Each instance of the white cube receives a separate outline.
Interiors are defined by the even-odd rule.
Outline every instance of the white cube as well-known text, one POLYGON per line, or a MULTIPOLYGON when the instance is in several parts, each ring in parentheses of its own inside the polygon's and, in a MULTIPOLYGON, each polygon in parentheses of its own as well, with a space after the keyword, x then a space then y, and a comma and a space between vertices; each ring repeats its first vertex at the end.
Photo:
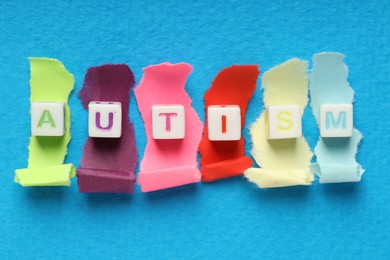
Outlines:
POLYGON ((88 132, 90 137, 103 138, 120 138, 122 129, 122 108, 120 102, 110 102, 94 101, 89 103, 88 108, 89 113, 88 128, 88 132))
POLYGON ((31 105, 31 131, 33 136, 63 136, 65 132, 64 116, 65 110, 65 103, 61 102, 33 102, 31 105))
POLYGON ((240 140, 241 136, 241 118, 240 107, 237 105, 215 105, 211 106, 208 106, 207 111, 208 135, 210 141, 235 141, 240 140))
POLYGON ((353 108, 352 104, 327 104, 320 106, 320 133, 321 137, 351 137, 353 133, 353 108))
POLYGON ((152 105, 152 133, 153 139, 184 139, 185 135, 185 111, 184 106, 180 105, 152 105))
POLYGON ((299 105, 290 105, 286 106, 272 106, 268 107, 267 111, 268 121, 268 139, 283 139, 296 138, 302 136, 302 132, 301 111, 299 105))

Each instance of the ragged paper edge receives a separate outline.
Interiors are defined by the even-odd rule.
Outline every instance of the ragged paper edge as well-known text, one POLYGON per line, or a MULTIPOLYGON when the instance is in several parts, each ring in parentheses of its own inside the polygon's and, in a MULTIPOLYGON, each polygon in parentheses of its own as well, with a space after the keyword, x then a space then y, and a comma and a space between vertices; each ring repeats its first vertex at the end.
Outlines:
POLYGON ((62 164, 67 153, 67 146, 71 139, 70 130, 70 109, 67 103, 70 94, 74 86, 74 77, 64 66, 59 60, 46 58, 29 58, 31 71, 30 78, 30 86, 31 90, 30 103, 37 101, 56 101, 65 103, 65 132, 64 136, 58 137, 41 137, 31 136, 28 148, 29 153, 28 168, 24 169, 19 169, 15 171, 15 181, 23 186, 70 186, 70 178, 75 177, 75 167, 71 164, 62 164), (51 140, 60 143, 55 146, 49 145, 42 146, 42 140, 51 140), (55 155, 52 149, 59 152, 55 155), (50 91, 48 91, 47 87, 50 87, 50 91))
POLYGON ((241 175, 246 169, 252 165, 252 161, 250 157, 246 156, 240 156, 240 157, 228 160, 224 160, 217 163, 210 164, 202 166, 202 182, 209 182, 217 180, 222 178, 226 178, 235 177, 241 175))
MULTIPOLYGON (((258 165, 262 166, 262 168, 250 168, 245 171, 244 175, 249 181, 254 183, 261 188, 268 188, 283 187, 301 185, 310 185, 314 179, 314 177, 309 168, 310 162, 313 155, 304 137, 291 139, 273 140, 267 140, 268 126, 265 109, 260 116, 250 128, 250 133, 253 145, 252 154, 258 165)), ((294 58, 269 70, 263 75, 262 86, 264 89, 264 100, 265 108, 272 105, 299 105, 303 114, 308 101, 307 95, 308 91, 307 68, 307 62, 294 58)))
MULTIPOLYGON (((318 125, 319 127, 320 108, 321 104, 331 104, 333 103, 352 104, 354 100, 354 92, 348 81, 348 68, 344 61, 344 54, 333 52, 313 54, 313 67, 309 76, 310 80, 310 88, 311 106, 318 125)), ((327 157, 329 158, 334 157, 334 149, 331 149, 329 145, 325 145, 325 142, 337 141, 342 139, 325 138, 329 140, 325 140, 321 136, 314 150, 318 162, 311 165, 311 171, 319 177, 319 183, 326 183, 359 182, 362 175, 365 171, 356 160, 356 156, 358 151, 358 147, 363 137, 362 133, 354 128, 352 137, 350 137, 350 142, 346 143, 346 150, 345 155, 352 161, 348 162, 344 161, 337 163, 323 159, 327 157)))
MULTIPOLYGON (((145 157, 147 153, 151 148, 149 146, 154 141, 151 134, 151 129, 146 129, 147 133, 147 143, 141 163, 140 167, 140 171, 138 175, 138 183, 141 187, 142 192, 149 192, 176 187, 196 183, 201 181, 201 176, 196 159, 198 149, 194 148, 193 163, 188 163, 184 165, 178 165, 168 168, 164 167, 160 168, 146 166, 145 157)), ((144 68, 144 74, 139 85, 134 90, 139 110, 142 116, 142 112, 140 108, 139 99, 144 98, 147 90, 144 85, 144 79, 149 71, 155 68, 166 67, 175 67, 180 68, 184 71, 188 69, 188 73, 183 73, 182 77, 185 77, 183 89, 183 96, 188 100, 188 104, 183 105, 189 111, 185 112, 194 114, 192 118, 198 126, 192 126, 191 129, 199 128, 199 129, 203 129, 203 122, 201 121, 192 104, 192 100, 186 91, 185 86, 189 75, 193 69, 192 65, 184 62, 178 63, 163 62, 159 64, 150 65, 144 68)), ((192 137, 200 141, 202 132, 200 130, 197 136, 192 137)), ((146 128, 146 123, 143 115, 142 118, 146 128)), ((148 81, 152 77, 148 74, 148 81)), ((188 131, 186 122, 186 132, 188 131)), ((188 138, 186 133, 184 138, 188 138)))
POLYGON ((75 167, 71 164, 64 164, 57 166, 51 166, 42 168, 28 169, 30 168, 24 169, 20 169, 16 170, 15 175, 15 181, 19 183, 23 186, 70 186, 71 182, 69 176, 75 177, 75 167))
POLYGON ((149 192, 180 186, 198 182, 200 181, 200 175, 197 163, 196 162, 192 165, 179 166, 170 168, 154 170, 145 171, 141 172, 138 176, 138 183, 141 187, 142 192, 149 192))
POLYGON ((100 138, 96 139, 89 136, 82 149, 83 154, 80 166, 77 170, 77 179, 80 193, 133 193, 136 180, 134 173, 138 159, 138 152, 135 141, 135 133, 133 123, 127 111, 130 106, 130 96, 135 84, 135 77, 130 67, 126 64, 105 64, 97 66, 88 68, 82 87, 78 95, 84 108, 88 111, 88 105, 90 101, 108 101, 121 102, 122 108, 122 134, 120 138, 100 138), (113 143, 121 143, 114 150, 110 150, 113 143), (112 169, 100 168, 103 161, 104 167, 114 166, 112 169), (111 158, 114 164, 104 163, 111 158), (119 91, 119 96, 115 93, 119 90, 114 88, 123 87, 119 91), (98 156, 104 155, 104 158, 92 159, 98 156), (123 167, 123 162, 131 164, 123 167), (115 80, 122 80, 122 82, 115 82, 115 80), (101 142, 108 142, 103 146, 101 142), (126 155, 127 152, 131 153, 131 156, 126 155), (128 85, 125 84, 127 80, 128 85))
POLYGON ((245 170, 252 165, 252 159, 244 154, 245 140, 242 135, 242 131, 244 127, 247 108, 249 102, 255 92, 257 80, 260 73, 258 65, 233 65, 219 71, 217 75, 214 79, 210 87, 204 96, 204 105, 206 116, 206 120, 204 132, 199 147, 202 181, 205 182, 210 182, 218 180, 242 175, 245 170), (207 108, 211 105, 228 105, 230 104, 236 104, 240 106, 241 112, 241 138, 237 141, 219 141, 218 143, 208 140, 207 108), (204 158, 212 158, 217 153, 224 154, 224 156, 220 156, 216 162, 205 161, 204 158), (224 99, 217 100, 222 96, 226 93, 232 93, 235 97, 228 101, 224 99), (208 154, 209 149, 215 152, 208 154), (222 82, 229 78, 228 82, 222 83, 222 82), (213 95, 212 100, 210 102, 210 95, 213 95), (214 96, 216 91, 219 96, 214 96), (240 84, 236 84, 239 79, 240 84), (220 151, 215 151, 217 147, 220 151), (229 151, 228 154, 224 152, 229 151), (236 76, 241 75, 241 77, 236 76), (238 90, 240 94, 238 95, 238 90), (225 156, 227 154, 230 156, 225 156))
POLYGON ((265 170, 260 168, 249 168, 245 173, 245 177, 251 182, 255 183, 258 187, 263 188, 270 188, 285 187, 297 185, 311 185, 314 179, 314 177, 310 170, 304 171, 300 169, 269 169, 265 170))
POLYGON ((134 185, 136 181, 135 176, 133 172, 129 172, 108 170, 85 168, 78 168, 77 171, 77 175, 79 187, 79 192, 84 193, 133 193, 134 189, 134 185))

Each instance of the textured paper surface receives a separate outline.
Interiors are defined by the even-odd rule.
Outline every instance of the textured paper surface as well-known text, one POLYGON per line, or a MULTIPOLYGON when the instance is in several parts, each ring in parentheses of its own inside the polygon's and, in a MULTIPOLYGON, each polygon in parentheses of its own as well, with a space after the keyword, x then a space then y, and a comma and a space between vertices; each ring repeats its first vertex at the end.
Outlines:
POLYGON ((145 129, 147 137, 147 144, 140 167, 140 172, 138 176, 138 184, 141 185, 141 191, 146 192, 183 185, 200 181, 200 175, 196 159, 197 153, 197 149, 201 136, 203 125, 195 111, 191 105, 192 102, 185 90, 185 83, 188 76, 192 71, 192 65, 185 63, 172 64, 170 63, 161 63, 163 64, 153 65, 144 68, 144 74, 139 86, 135 89, 135 93, 139 109, 145 125, 145 129), (185 109, 185 138, 174 140, 155 140, 152 136, 152 105, 160 105, 162 104, 183 105, 185 109))
POLYGON ((205 94, 204 99, 205 103, 204 105, 206 113, 206 122, 203 137, 199 147, 202 177, 202 181, 208 182, 220 179, 241 175, 246 169, 252 165, 252 160, 247 156, 245 156, 244 145, 244 139, 241 135, 241 139, 237 141, 210 141, 208 137, 207 114, 207 107, 213 105, 236 105, 240 106, 241 114, 241 128, 243 128, 245 123, 245 117, 248 103, 256 88, 256 81, 260 73, 257 65, 235 65, 221 70, 214 80, 210 89, 205 94))
MULTIPOLYGON (((251 127, 250 130, 253 145, 252 154, 257 164, 263 168, 250 168, 246 170, 244 174, 247 179, 262 188, 281 187, 299 185, 310 185, 314 178, 309 168, 312 154, 308 145, 303 137, 291 139, 267 140, 267 135, 268 129, 264 110, 262 114, 251 127)), ((307 62, 295 58, 275 67, 263 74, 262 85, 264 89, 264 106, 300 105, 302 115, 308 102, 307 62)))
MULTIPOLYGON (((267 0, 229 1, 224 0, 183 2, 177 1, 98 1, 44 1, 10 1, 0 1, 1 49, 0 54, 2 63, 0 77, 1 106, 4 112, 0 118, 1 145, 0 154, 1 239, 0 250, 2 259, 128 259, 249 259, 260 258, 264 260, 287 259, 387 259, 390 254, 390 215, 389 168, 390 121, 385 117, 390 108, 390 51, 390 1, 271 1, 267 0), (253 183, 243 181, 241 176, 207 184, 188 185, 142 195, 137 186, 134 196, 110 194, 79 196, 77 184, 67 191, 68 187, 27 189, 13 185, 13 169, 27 166, 28 124, 28 68, 25 55, 54 55, 75 75, 77 93, 81 88, 86 68, 108 62, 127 62, 134 72, 138 84, 143 75, 142 68, 172 58, 171 62, 187 61, 195 68, 189 76, 186 88, 201 119, 204 123, 204 109, 203 96, 220 70, 233 64, 261 64, 262 76, 265 71, 293 57, 307 59, 311 68, 311 55, 325 50, 342 51, 347 57, 345 61, 349 67, 349 81, 355 92, 355 124, 365 137, 359 146, 357 161, 366 169, 361 182, 330 185, 295 186, 284 189, 257 189, 253 183), (6 107, 13 107, 13 113, 5 113, 6 107)), ((73 93, 70 99, 72 118, 72 138, 65 161, 76 163, 81 159, 81 149, 86 139, 86 113, 73 93)), ((259 77, 256 92, 249 103, 243 133, 247 155, 252 148, 249 127, 261 113, 263 95, 259 77)), ((138 151, 142 157, 146 142, 143 123, 135 105, 135 98, 131 97, 130 116, 135 128, 138 151)), ((305 137, 313 150, 318 140, 318 127, 310 110, 306 109, 303 123, 305 137)))
MULTIPOLYGON (((70 110, 67 104, 65 106, 65 132, 64 136, 31 136, 30 140, 29 151, 28 168, 16 170, 15 175, 15 181, 19 183, 23 186, 70 186, 70 180, 75 174, 75 170, 72 164, 63 164, 67 151, 67 145, 71 139, 70 132, 70 110)), ((72 74, 68 72, 61 62, 55 59, 41 58, 30 58, 30 86, 31 90, 30 103, 39 101, 56 102, 62 102, 67 103, 69 95, 73 88, 74 84, 74 79, 72 74)))
MULTIPOLYGON (((348 67, 343 63, 344 55, 340 53, 321 53, 313 55, 313 68, 310 75, 310 93, 312 110, 318 124, 319 123, 320 107, 323 104, 352 104, 354 99, 354 92, 347 81, 348 73, 348 67)), ((355 157, 359 143, 362 138, 362 134, 354 128, 352 137, 342 138, 320 138, 315 148, 315 154, 317 158, 317 162, 311 166, 312 171, 318 175, 320 183, 355 182, 359 182, 364 171, 356 161, 355 157)))
POLYGON ((133 192, 135 180, 134 172, 137 161, 137 151, 135 142, 134 129, 133 125, 129 119, 129 95, 135 83, 134 75, 128 66, 124 64, 108 64, 100 66, 89 68, 86 75, 82 89, 79 94, 83 106, 87 111, 89 102, 94 101, 102 101, 121 102, 122 108, 122 134, 120 138, 88 138, 83 148, 83 155, 77 175, 80 192, 101 193, 129 193, 133 192))

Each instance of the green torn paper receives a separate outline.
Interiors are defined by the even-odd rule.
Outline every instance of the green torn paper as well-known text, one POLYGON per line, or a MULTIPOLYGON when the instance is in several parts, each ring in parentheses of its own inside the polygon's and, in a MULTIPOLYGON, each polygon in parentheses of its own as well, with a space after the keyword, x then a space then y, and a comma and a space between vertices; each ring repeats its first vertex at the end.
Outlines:
POLYGON ((30 80, 31 93, 30 102, 46 101, 47 102, 65 102, 65 132, 64 136, 31 136, 30 140, 29 151, 28 168, 24 169, 19 169, 15 171, 15 181, 19 183, 23 186, 70 186, 70 178, 75 177, 75 167, 71 164, 62 164, 67 153, 67 145, 71 139, 70 132, 70 110, 67 104, 69 95, 73 88, 74 84, 74 79, 72 74, 68 72, 61 62, 55 59, 41 58, 29 58, 31 71, 30 80))

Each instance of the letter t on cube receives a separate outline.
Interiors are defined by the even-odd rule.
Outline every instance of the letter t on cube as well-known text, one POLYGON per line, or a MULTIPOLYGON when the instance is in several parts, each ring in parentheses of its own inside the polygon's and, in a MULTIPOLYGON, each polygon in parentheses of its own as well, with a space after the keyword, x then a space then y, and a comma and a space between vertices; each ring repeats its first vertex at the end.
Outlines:
POLYGON ((180 105, 152 105, 152 133, 153 139, 184 139, 185 135, 185 111, 184 106, 180 105))

